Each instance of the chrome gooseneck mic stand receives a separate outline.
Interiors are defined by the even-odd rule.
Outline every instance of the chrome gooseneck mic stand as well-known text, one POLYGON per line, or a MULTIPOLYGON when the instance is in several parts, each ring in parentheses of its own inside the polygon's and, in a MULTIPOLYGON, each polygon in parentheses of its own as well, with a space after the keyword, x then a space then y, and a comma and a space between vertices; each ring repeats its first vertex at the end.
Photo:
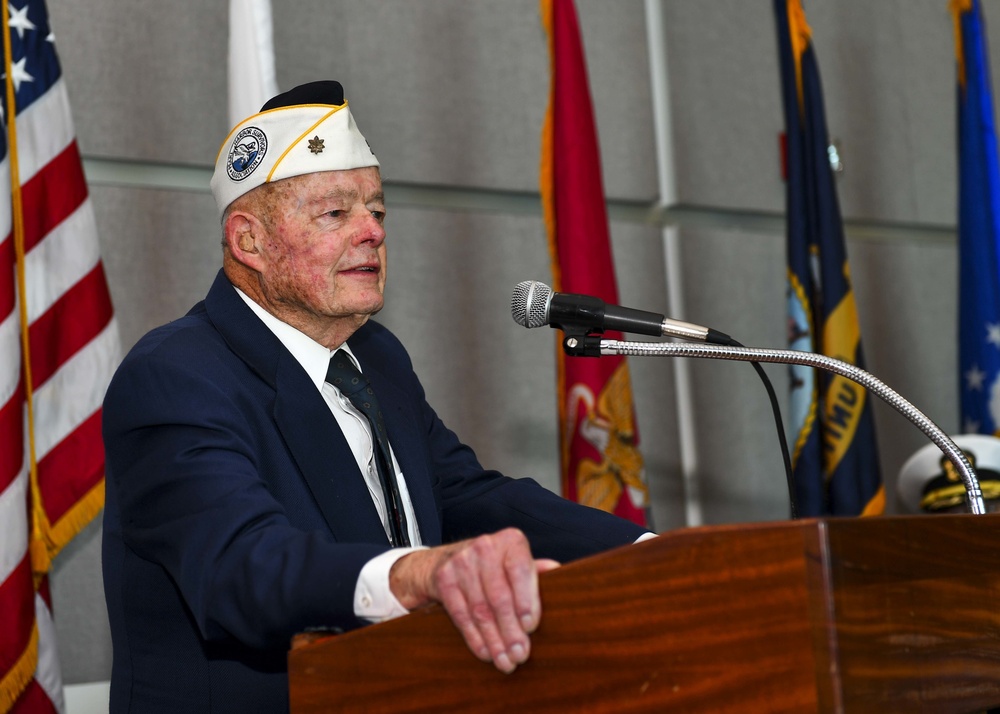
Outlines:
POLYGON ((968 511, 974 514, 986 514, 985 507, 978 477, 964 453, 938 426, 913 405, 873 375, 854 365, 821 354, 790 350, 779 350, 700 344, 623 341, 602 339, 595 336, 567 336, 563 346, 568 354, 596 356, 603 355, 690 357, 738 361, 792 364, 816 368, 837 374, 857 383, 876 395, 909 420, 935 443, 961 474, 966 491, 968 511))

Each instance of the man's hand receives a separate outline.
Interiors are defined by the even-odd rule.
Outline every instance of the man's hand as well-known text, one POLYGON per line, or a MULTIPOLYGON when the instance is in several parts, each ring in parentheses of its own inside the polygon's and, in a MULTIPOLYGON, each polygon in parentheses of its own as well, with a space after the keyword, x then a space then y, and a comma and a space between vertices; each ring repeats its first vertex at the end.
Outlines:
POLYGON ((533 559, 527 539, 521 531, 511 528, 490 535, 411 553, 398 560, 390 571, 390 588, 402 605, 409 610, 431 602, 440 602, 462 634, 470 650, 481 660, 493 663, 501 672, 510 673, 528 658, 530 651, 530 635, 537 627, 542 614, 537 575, 559 566, 555 560, 533 559))

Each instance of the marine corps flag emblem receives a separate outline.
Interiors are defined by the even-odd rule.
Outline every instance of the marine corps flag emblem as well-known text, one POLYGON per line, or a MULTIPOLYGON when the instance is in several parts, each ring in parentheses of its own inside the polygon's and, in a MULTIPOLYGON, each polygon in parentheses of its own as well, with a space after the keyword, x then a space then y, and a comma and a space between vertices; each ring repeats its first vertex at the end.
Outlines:
MULTIPOLYGON (((549 40, 551 67, 550 101, 542 138, 541 190, 552 261, 554 290, 593 295, 612 305, 618 303, 595 124, 577 16, 572 0, 541 0, 541 15, 549 40)), ((563 495, 572 500, 611 512, 647 527, 648 493, 638 441, 628 366, 624 356, 567 359, 560 348, 557 353, 563 495)), ((608 332, 608 338, 621 338, 618 334, 608 332)))

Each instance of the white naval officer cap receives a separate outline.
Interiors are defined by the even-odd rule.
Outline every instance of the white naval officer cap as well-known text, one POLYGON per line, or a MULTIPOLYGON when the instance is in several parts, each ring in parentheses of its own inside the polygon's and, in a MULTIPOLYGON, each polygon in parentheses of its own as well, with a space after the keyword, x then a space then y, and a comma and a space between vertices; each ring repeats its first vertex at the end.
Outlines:
MULTIPOLYGON (((937 512, 954 507, 966 501, 966 488, 961 476, 951 462, 935 444, 928 444, 914 453, 902 466, 897 479, 897 494, 902 505, 910 513, 937 512)), ((950 437, 966 455, 976 472, 982 490, 984 501, 1000 499, 1000 437, 978 434, 961 434, 950 437)))

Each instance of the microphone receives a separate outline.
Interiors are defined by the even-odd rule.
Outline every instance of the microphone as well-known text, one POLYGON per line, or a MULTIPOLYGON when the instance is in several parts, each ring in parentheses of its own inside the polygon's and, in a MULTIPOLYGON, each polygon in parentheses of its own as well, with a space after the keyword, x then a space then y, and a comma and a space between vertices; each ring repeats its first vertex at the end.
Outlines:
POLYGON ((511 310, 514 321, 523 327, 532 328, 546 325, 563 330, 581 329, 599 333, 609 330, 660 337, 665 336, 688 340, 727 345, 732 343, 732 338, 725 334, 703 326, 667 318, 661 314, 608 304, 596 297, 578 294, 553 292, 549 286, 537 281, 523 281, 514 288, 511 300, 511 310))
MULTIPOLYGON (((576 332, 567 336, 562 344, 567 355, 597 357, 603 354, 616 354, 605 350, 605 344, 638 345, 651 347, 660 343, 622 343, 594 338, 578 340, 580 329, 587 335, 608 329, 654 336, 666 336, 724 346, 730 350, 744 347, 728 335, 707 327, 670 319, 660 314, 611 305, 596 297, 584 295, 555 293, 546 284, 535 281, 523 281, 516 286, 512 295, 511 308, 514 321, 525 327, 532 328, 548 324, 566 332, 576 332)), ((770 380, 758 362, 748 359, 764 384, 772 408, 784 465, 792 516, 797 518, 792 466, 777 398, 770 380)), ((721 347, 692 346, 687 349, 723 351, 721 347)), ((682 345, 659 345, 665 348, 678 348, 682 345)))

